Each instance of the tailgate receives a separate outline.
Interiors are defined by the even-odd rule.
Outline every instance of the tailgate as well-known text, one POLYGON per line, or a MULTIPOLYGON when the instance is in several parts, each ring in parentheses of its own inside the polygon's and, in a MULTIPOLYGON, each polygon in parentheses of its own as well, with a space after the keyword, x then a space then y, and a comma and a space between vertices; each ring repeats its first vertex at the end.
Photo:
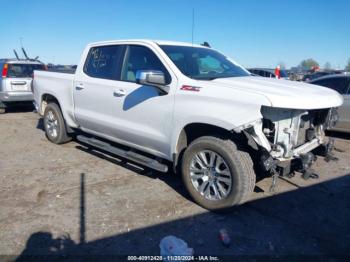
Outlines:
POLYGON ((30 78, 14 78, 12 79, 7 79, 7 83, 8 82, 6 86, 10 88, 8 88, 8 91, 28 91, 32 91, 31 88, 32 79, 30 78))

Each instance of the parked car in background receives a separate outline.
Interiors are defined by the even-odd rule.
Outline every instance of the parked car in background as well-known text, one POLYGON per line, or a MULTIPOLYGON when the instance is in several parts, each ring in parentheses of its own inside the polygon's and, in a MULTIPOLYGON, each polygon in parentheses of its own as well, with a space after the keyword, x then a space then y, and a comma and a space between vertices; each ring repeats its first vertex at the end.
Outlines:
POLYGON ((0 69, 1 73, 0 86, 0 113, 4 113, 7 106, 12 103, 18 102, 33 101, 33 93, 31 88, 32 84, 33 70, 45 70, 45 65, 39 61, 24 60, 18 59, 0 59, 0 69))
POLYGON ((344 71, 332 70, 328 70, 326 71, 319 71, 312 73, 307 74, 303 76, 302 81, 307 82, 309 82, 316 79, 324 76, 338 74, 342 74, 343 72, 344 71))
POLYGON ((47 66, 49 71, 59 72, 66 73, 74 73, 77 67, 77 65, 56 65, 49 63, 47 66))
MULTIPOLYGON (((263 68, 249 68, 248 71, 255 75, 256 75, 269 78, 276 78, 275 72, 274 74, 275 69, 263 68)), ((281 78, 282 79, 289 80, 289 76, 288 75, 284 70, 280 70, 281 78)))
POLYGON ((289 74, 288 74, 289 76, 289 80, 296 81, 302 81, 303 78, 305 74, 306 74, 308 73, 301 71, 303 70, 290 70, 289 74))
POLYGON ((344 101, 343 105, 338 109, 339 117, 339 121, 333 129, 339 131, 350 132, 350 75, 344 74, 338 75, 332 75, 323 77, 309 82, 309 83, 326 87, 330 88, 338 92, 343 95, 344 101))
POLYGON ((37 111, 42 117, 47 138, 53 143, 60 144, 67 142, 74 133, 80 142, 162 172, 167 172, 169 166, 182 173, 184 185, 194 200, 206 209, 222 209, 245 202, 254 190, 256 178, 254 166, 261 162, 265 171, 276 176, 284 171, 288 173, 295 167, 291 161, 302 161, 299 171, 307 173, 314 159, 311 150, 328 143, 323 130, 333 124, 333 108, 341 105, 344 99, 333 90, 303 83, 256 77, 224 55, 214 49, 189 43, 143 40, 125 40, 100 42, 87 45, 75 74, 34 71, 34 94, 37 111))

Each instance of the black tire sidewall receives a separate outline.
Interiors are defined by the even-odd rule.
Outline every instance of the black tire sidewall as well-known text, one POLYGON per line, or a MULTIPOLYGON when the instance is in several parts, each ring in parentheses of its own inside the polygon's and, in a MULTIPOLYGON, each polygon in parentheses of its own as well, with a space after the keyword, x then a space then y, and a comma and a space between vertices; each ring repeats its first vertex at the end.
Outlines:
POLYGON ((201 141, 194 141, 186 150, 183 158, 182 165, 182 176, 183 182, 194 201, 203 207, 210 210, 216 210, 225 209, 230 207, 241 202, 242 197, 241 194, 241 184, 242 184, 240 172, 242 172, 242 166, 240 165, 239 158, 222 147, 214 141, 210 141, 210 139, 204 139, 201 141), (203 150, 210 150, 220 155, 224 159, 230 170, 232 178, 232 185, 231 190, 229 194, 225 199, 219 200, 208 200, 197 191, 194 187, 191 181, 189 169, 192 158, 195 154, 203 150))

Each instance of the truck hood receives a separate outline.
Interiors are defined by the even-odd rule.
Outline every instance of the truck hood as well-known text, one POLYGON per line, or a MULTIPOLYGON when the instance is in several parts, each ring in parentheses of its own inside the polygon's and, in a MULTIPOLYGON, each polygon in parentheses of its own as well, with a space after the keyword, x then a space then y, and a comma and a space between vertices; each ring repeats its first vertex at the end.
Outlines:
POLYGON ((250 76, 246 77, 221 78, 210 81, 213 85, 242 90, 242 91, 254 93, 262 95, 270 101, 272 107, 296 109, 315 109, 337 107, 343 104, 343 99, 341 95, 335 91, 325 87, 293 81, 250 76))

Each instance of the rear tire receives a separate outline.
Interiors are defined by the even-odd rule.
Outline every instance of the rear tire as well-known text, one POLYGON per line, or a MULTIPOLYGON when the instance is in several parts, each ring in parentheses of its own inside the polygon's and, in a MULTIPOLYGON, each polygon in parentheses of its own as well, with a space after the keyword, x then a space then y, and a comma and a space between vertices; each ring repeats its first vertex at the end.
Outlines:
POLYGON ((209 210, 217 210, 224 209, 241 204, 248 200, 255 187, 256 176, 253 167, 253 162, 248 152, 240 150, 232 140, 228 139, 208 136, 204 136, 193 141, 185 151, 182 161, 182 176, 184 184, 194 201, 203 207, 209 210))
POLYGON ((44 114, 44 125, 46 136, 50 141, 56 144, 62 144, 67 142, 71 140, 71 137, 69 137, 66 128, 65 122, 63 116, 59 107, 56 103, 49 103, 46 107, 44 114))

